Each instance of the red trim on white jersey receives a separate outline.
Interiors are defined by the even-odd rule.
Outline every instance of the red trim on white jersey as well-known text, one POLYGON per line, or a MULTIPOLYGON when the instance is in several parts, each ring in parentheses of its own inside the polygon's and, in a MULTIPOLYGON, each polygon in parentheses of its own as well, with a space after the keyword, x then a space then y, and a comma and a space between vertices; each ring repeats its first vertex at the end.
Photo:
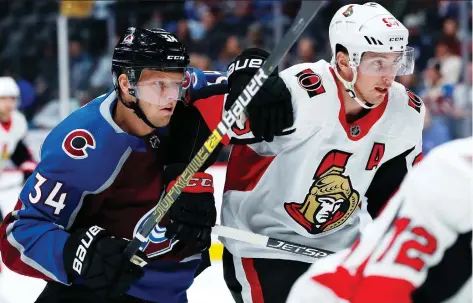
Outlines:
MULTIPOLYGON (((197 108, 205 121, 211 132, 218 127, 217 126, 222 119, 223 110, 225 95, 215 95, 208 98, 199 99, 193 103, 193 106, 197 108)), ((228 145, 230 141, 229 135, 225 135, 222 140, 221 143, 225 145, 228 145)))
POLYGON ((366 136, 371 128, 382 116, 387 106, 388 100, 388 95, 387 93, 382 103, 378 106, 372 109, 364 116, 351 123, 347 122, 346 117, 347 116, 343 99, 342 92, 338 86, 338 82, 332 67, 330 67, 330 71, 332 75, 337 86, 338 96, 340 103, 339 120, 345 131, 347 136, 350 140, 357 141, 361 139, 366 136), (359 126, 359 134, 355 135, 351 135, 350 129, 355 126, 359 126))
POLYGON ((4 122, 0 122, 1 126, 3 127, 6 132, 9 132, 11 128, 12 124, 12 119, 11 117, 7 120, 9 121, 4 122))
POLYGON ((267 168, 275 158, 275 156, 261 156, 249 147, 245 145, 234 145, 230 156, 226 174, 226 180, 224 189, 224 193, 229 190, 248 191, 253 190, 265 172, 267 168))
POLYGON ((24 172, 33 172, 35 169, 37 165, 37 162, 29 160, 27 160, 20 165, 19 169, 24 172))
POLYGON ((420 153, 416 156, 415 157, 413 161, 412 166, 414 166, 418 164, 424 157, 424 155, 422 151, 421 153, 420 153))
POLYGON ((258 275, 254 266, 254 262, 253 259, 249 258, 242 258, 242 264, 246 277, 246 278, 249 283, 251 290, 251 294, 252 302, 255 303, 264 303, 264 299, 261 285, 259 281, 258 275))

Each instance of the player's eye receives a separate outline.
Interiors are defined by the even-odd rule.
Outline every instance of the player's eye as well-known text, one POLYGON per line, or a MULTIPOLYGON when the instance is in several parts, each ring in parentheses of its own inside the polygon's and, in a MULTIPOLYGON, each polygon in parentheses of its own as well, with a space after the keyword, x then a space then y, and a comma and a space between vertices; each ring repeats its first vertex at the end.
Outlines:
POLYGON ((401 62, 402 58, 402 56, 398 56, 394 62, 394 64, 399 64, 401 62))
POLYGON ((376 60, 375 62, 374 60, 374 65, 377 67, 382 67, 383 66, 383 62, 380 60, 376 60))
POLYGON ((371 64, 373 68, 377 71, 383 70, 382 69, 384 65, 382 61, 380 60, 376 60, 371 63, 371 64))
POLYGON ((154 83, 156 86, 159 92, 161 92, 166 88, 166 84, 162 81, 155 81, 154 83))

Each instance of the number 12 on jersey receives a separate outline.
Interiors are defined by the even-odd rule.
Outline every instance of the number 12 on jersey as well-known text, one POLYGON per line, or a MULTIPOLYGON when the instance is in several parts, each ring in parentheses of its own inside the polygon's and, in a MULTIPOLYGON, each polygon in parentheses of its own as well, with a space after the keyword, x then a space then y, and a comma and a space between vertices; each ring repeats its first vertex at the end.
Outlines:
POLYGON ((424 268, 425 262, 422 257, 425 255, 433 255, 437 248, 437 239, 427 230, 421 226, 410 224, 412 223, 410 218, 401 217, 396 219, 393 224, 394 235, 389 244, 382 254, 377 258, 376 262, 382 262, 386 256, 394 247, 395 242, 399 240, 402 235, 406 236, 400 246, 398 251, 395 255, 394 262, 411 268, 418 272, 420 272, 424 268))
MULTIPOLYGON (((67 193, 60 193, 60 190, 63 185, 64 184, 60 182, 56 182, 52 190, 45 199, 44 204, 54 208, 54 215, 60 215, 61 210, 65 208, 65 200, 67 196, 67 193)), ((34 186, 34 193, 29 193, 29 199, 31 203, 35 204, 42 200, 43 194, 43 185, 50 180, 44 177, 38 172, 35 176, 36 182, 34 186)))

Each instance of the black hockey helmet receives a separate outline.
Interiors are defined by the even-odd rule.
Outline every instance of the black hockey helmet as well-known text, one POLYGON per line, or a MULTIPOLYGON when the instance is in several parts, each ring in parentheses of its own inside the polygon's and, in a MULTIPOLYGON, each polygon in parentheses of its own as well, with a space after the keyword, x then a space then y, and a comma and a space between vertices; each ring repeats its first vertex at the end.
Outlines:
POLYGON ((136 90, 136 85, 140 78, 141 74, 144 69, 151 69, 159 71, 179 72, 184 73, 189 63, 189 57, 186 48, 178 39, 175 35, 162 29, 148 29, 129 27, 126 32, 119 40, 114 50, 112 61, 112 67, 113 83, 119 99, 128 107, 133 109, 138 116, 142 119, 150 126, 154 127, 146 118, 136 102, 131 104, 124 102, 119 93, 118 77, 122 74, 126 74, 130 83, 129 94, 138 98, 136 90))
POLYGON ((119 40, 114 50, 112 62, 112 71, 115 81, 121 73, 127 73, 127 70, 133 70, 134 73, 130 73, 129 81, 134 85, 133 81, 137 81, 143 69, 148 68, 164 71, 178 71, 183 73, 189 63, 189 57, 185 46, 179 41, 175 35, 162 29, 145 29, 129 27, 126 32, 119 40))

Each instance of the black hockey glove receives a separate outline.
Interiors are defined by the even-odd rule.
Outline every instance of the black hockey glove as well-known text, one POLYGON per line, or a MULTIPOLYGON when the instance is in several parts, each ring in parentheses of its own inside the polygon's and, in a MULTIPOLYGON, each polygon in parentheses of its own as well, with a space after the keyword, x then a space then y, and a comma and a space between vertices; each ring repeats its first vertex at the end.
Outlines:
MULTIPOLYGON (((113 298, 125 293, 135 281, 141 278, 144 273, 141 267, 130 262, 123 253, 129 241, 124 239, 118 238, 108 235, 103 228, 97 226, 93 226, 88 229, 82 229, 72 234, 66 242, 63 253, 64 265, 69 277, 73 284, 77 279, 101 297, 113 298)), ((145 255, 139 251, 138 256, 147 262, 145 255)))
MULTIPOLYGON (((246 108, 250 125, 250 129, 255 137, 269 142, 273 141, 275 135, 281 135, 284 129, 291 127, 294 122, 293 110, 290 92, 283 81, 279 76, 276 68, 275 73, 271 74, 262 87, 246 108)), ((269 57, 269 53, 261 49, 255 48, 250 48, 241 53, 228 67, 228 74, 229 94, 225 106, 226 111, 230 108, 265 60, 269 57)))
MULTIPOLYGON (((173 252, 193 254, 203 251, 209 248, 211 244, 211 228, 215 226, 216 218, 216 211, 215 202, 213 194, 213 179, 211 175, 203 172, 197 172, 190 181, 181 194, 171 207, 169 214, 169 220, 166 226, 165 238, 180 240, 173 249, 173 252)), ((187 165, 179 163, 168 165, 165 169, 164 174, 164 178, 167 185, 167 192, 171 188, 175 181, 187 165)))

